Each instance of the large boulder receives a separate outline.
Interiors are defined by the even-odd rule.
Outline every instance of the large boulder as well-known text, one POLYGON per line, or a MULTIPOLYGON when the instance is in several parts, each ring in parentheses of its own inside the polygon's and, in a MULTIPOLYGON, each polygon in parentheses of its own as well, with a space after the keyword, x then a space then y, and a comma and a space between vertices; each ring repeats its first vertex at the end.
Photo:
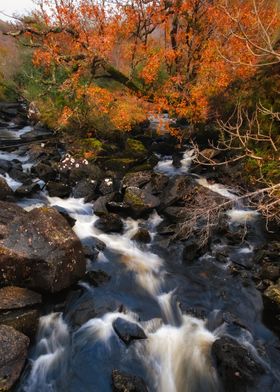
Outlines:
POLYGON ((245 392, 248 390, 248 386, 251 386, 258 382, 258 376, 265 372, 261 364, 257 362, 250 352, 245 347, 241 345, 235 340, 229 337, 222 337, 214 342, 212 349, 212 354, 215 358, 217 369, 223 384, 225 392, 245 392))
POLYGON ((49 180, 46 187, 49 194, 49 196, 53 197, 68 198, 70 195, 71 191, 71 187, 66 184, 60 182, 50 181, 49 180))
POLYGON ((125 193, 124 202, 130 206, 133 217, 138 217, 144 214, 150 213, 154 209, 160 205, 160 200, 145 189, 141 189, 137 187, 127 187, 125 193))
POLYGON ((84 198, 85 202, 89 202, 95 199, 96 197, 96 193, 97 181, 93 179, 83 178, 85 179, 80 180, 75 186, 73 190, 73 197, 76 198, 84 198))
POLYGON ((20 210, 19 216, 14 216, 12 220, 6 224, 6 230, 0 243, 0 280, 4 285, 13 284, 50 292, 56 292, 68 287, 84 276, 86 265, 81 243, 66 221, 56 209, 45 207, 34 209, 28 213, 23 214, 20 210))
POLYGON ((1 349, 0 364, 0 391, 2 392, 9 391, 18 379, 20 375, 26 360, 27 356, 27 352, 29 344, 29 338, 23 334, 17 331, 13 328, 5 325, 0 325, 0 345, 1 349))

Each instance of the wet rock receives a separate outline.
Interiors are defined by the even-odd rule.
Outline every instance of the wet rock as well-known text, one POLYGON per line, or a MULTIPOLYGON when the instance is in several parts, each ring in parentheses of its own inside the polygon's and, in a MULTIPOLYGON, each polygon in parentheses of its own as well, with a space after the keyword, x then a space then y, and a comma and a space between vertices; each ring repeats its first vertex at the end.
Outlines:
POLYGON ((46 182, 55 180, 57 175, 57 173, 55 169, 51 166, 47 164, 41 162, 36 165, 37 166, 32 167, 31 172, 35 173, 39 178, 46 182))
POLYGON ((83 179, 95 180, 98 181, 102 177, 102 173, 100 168, 97 165, 91 164, 86 165, 80 164, 79 167, 74 167, 70 172, 69 179, 71 184, 74 184, 83 179))
POLYGON ((113 178, 106 178, 100 183, 99 187, 99 191, 102 195, 106 195, 111 193, 114 192, 114 183, 113 178))
POLYGON ((27 289, 14 286, 7 286, 9 287, 4 287, 0 289, 0 311, 6 310, 17 309, 31 306, 41 304, 42 300, 41 295, 33 291, 27 289))
POLYGON ((140 228, 136 233, 131 239, 138 242, 143 243, 149 243, 151 242, 151 238, 150 234, 148 230, 144 228, 140 228))
POLYGON ((111 170, 115 172, 122 172, 130 170, 132 168, 137 165, 138 161, 139 160, 128 158, 109 158, 111 159, 107 159, 104 163, 104 168, 105 166, 106 170, 111 170))
POLYGON ((128 155, 128 156, 136 158, 144 158, 147 156, 148 152, 146 148, 142 142, 141 141, 130 138, 128 138, 126 142, 125 151, 128 155))
POLYGON ((147 337, 145 333, 141 327, 137 324, 126 320, 122 318, 117 318, 113 323, 113 327, 115 331, 119 337, 125 344, 129 344, 132 340, 144 339, 148 338, 147 337))
POLYGON ((97 180, 85 179, 80 180, 75 186, 73 190, 73 197, 76 198, 84 198, 85 202, 89 202, 95 199, 96 195, 97 180))
POLYGON ((150 193, 146 190, 135 187, 128 187, 125 192, 124 201, 126 203, 130 206, 133 216, 138 217, 142 215, 150 212, 154 209, 160 205, 160 200, 155 196, 150 193))
POLYGON ((101 270, 96 270, 98 271, 88 271, 86 274, 85 278, 87 282, 88 282, 95 287, 98 287, 110 281, 111 277, 105 272, 101 270))
POLYGON ((110 213, 101 217, 95 222, 95 226, 97 229, 102 231, 106 233, 116 232, 117 233, 122 232, 123 228, 123 223, 121 219, 117 214, 110 213))
POLYGON ((165 208, 170 206, 178 202, 179 201, 184 199, 187 193, 188 189, 191 185, 191 179, 184 176, 177 176, 179 177, 171 178, 169 181, 167 185, 163 191, 161 195, 161 208, 165 208))
POLYGON ((267 279, 272 281, 276 281, 280 276, 280 266, 276 264, 272 263, 265 263, 262 267, 261 274, 261 278, 263 279, 267 279))
POLYGON ((30 337, 34 337, 37 329, 40 314, 38 308, 42 301, 41 295, 32 291, 23 288, 12 286, 0 288, 0 324, 4 324, 12 327, 30 337))
POLYGON ((163 210, 163 214, 172 222, 178 223, 176 222, 180 221, 185 221, 188 217, 190 215, 190 211, 188 207, 173 206, 169 206, 171 207, 168 207, 163 210))
POLYGON ((140 188, 142 187, 150 181, 152 176, 152 173, 148 171, 141 171, 134 173, 127 173, 123 179, 123 186, 124 188, 131 187, 136 187, 140 188))
POLYGON ((54 135, 52 133, 51 131, 45 128, 39 128, 35 129, 34 129, 20 136, 20 138, 26 142, 28 141, 41 140, 48 138, 54 135))
POLYGON ((199 245, 196 239, 191 239, 187 241, 184 247, 184 248, 182 256, 183 262, 188 263, 193 262, 196 257, 197 257, 199 249, 199 245))
POLYGON ((280 280, 276 283, 277 284, 271 285, 265 290, 264 295, 264 296, 272 302, 279 310, 280 312, 280 280))
POLYGON ((12 165, 11 161, 9 161, 4 159, 0 159, 0 170, 1 174, 4 174, 8 172, 12 169, 13 165, 12 165))
POLYGON ((264 372, 263 367, 254 359, 249 351, 235 340, 229 337, 222 337, 214 342, 212 348, 212 354, 215 359, 218 373, 224 386, 224 390, 228 392, 246 392, 248 387, 258 382, 258 376, 264 372))
POLYGON ((17 331, 13 328, 5 325, 0 325, 0 345, 1 349, 0 364, 0 390, 4 392, 10 390, 20 376, 22 370, 24 365, 27 358, 27 350, 29 345, 29 341, 28 337, 17 331))
POLYGON ((16 189, 15 194, 16 196, 23 197, 32 195, 32 194, 37 192, 40 191, 40 187, 38 183, 33 183, 31 184, 23 185, 16 189))
POLYGON ((165 188, 167 186, 169 179, 167 175, 157 173, 153 173, 151 180, 145 187, 145 189, 146 189, 153 194, 156 195, 160 194, 165 188))
POLYGON ((112 201, 115 195, 114 193, 103 196, 101 196, 95 201, 93 206, 94 212, 96 215, 101 216, 105 214, 108 214, 107 204, 112 201))
POLYGON ((112 375, 112 383, 113 391, 116 392, 148 392, 148 390, 142 378, 117 370, 113 370, 112 375))
POLYGON ((83 248, 85 255, 90 257, 93 256, 97 256, 99 252, 100 251, 104 251, 106 247, 106 244, 102 241, 95 237, 88 237, 84 239, 83 238, 82 244, 83 242, 83 248))
POLYGON ((54 197, 67 198, 70 196, 71 190, 70 186, 67 185, 60 182, 49 181, 46 186, 46 188, 49 194, 49 196, 54 197))
POLYGON ((28 174, 17 168, 13 167, 9 172, 10 177, 17 181, 21 182, 22 183, 29 183, 31 182, 31 178, 30 174, 28 174))
POLYGON ((85 259, 82 250, 82 246, 79 240, 69 226, 65 219, 53 208, 42 207, 34 209, 28 213, 21 216, 15 216, 7 226, 8 235, 0 241, 0 279, 3 284, 20 284, 30 288, 52 292, 56 292, 68 287, 79 279, 84 276, 85 270, 85 259))
POLYGON ((109 201, 106 205, 108 211, 110 212, 117 213, 120 215, 125 217, 129 215, 130 210, 130 206, 128 204, 123 202, 109 201))
POLYGON ((26 215, 27 213, 24 209, 13 203, 2 201, 0 201, 0 226, 6 226, 16 217, 22 217, 26 215))
POLYGON ((18 331, 26 335, 30 338, 33 339, 36 334, 39 322, 40 313, 39 309, 32 309, 26 308, 28 309, 19 309, 11 311, 0 312, 0 324, 3 324, 12 327, 18 331))
POLYGON ((13 195, 13 191, 12 190, 4 179, 0 177, 0 200, 4 200, 8 199, 13 195))

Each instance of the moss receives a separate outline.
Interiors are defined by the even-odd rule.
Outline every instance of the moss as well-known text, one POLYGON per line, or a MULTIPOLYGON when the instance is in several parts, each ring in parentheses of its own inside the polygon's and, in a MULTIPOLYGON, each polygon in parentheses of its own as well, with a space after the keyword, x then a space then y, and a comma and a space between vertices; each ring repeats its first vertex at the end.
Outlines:
POLYGON ((147 154, 147 150, 143 144, 143 143, 137 140, 130 138, 128 138, 126 142, 126 151, 130 154, 134 156, 140 157, 148 155, 147 154))
POLYGON ((126 171, 132 168, 138 162, 134 159, 128 158, 112 158, 110 159, 109 159, 104 162, 104 166, 109 170, 116 171, 126 171))
POLYGON ((129 204, 134 206, 135 207, 139 206, 140 207, 144 206, 144 203, 140 196, 139 196, 132 191, 133 190, 127 189, 127 192, 126 190, 124 201, 129 204))

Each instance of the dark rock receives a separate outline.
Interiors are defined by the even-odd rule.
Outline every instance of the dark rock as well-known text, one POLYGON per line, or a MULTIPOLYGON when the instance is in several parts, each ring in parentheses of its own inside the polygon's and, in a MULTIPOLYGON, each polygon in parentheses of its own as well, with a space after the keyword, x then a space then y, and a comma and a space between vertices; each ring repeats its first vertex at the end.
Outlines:
POLYGON ((126 142, 125 151, 128 155, 128 156, 136 158, 144 158, 147 156, 148 152, 146 148, 141 141, 130 138, 128 138, 126 142))
POLYGON ((5 226, 9 224, 15 217, 19 217, 27 215, 27 213, 24 209, 13 203, 6 202, 2 201, 0 201, 0 226, 5 226))
POLYGON ((106 195, 111 193, 114 192, 114 182, 112 178, 104 178, 106 179, 102 180, 99 186, 99 191, 102 195, 106 195))
POLYGON ((0 179, 0 200, 4 200, 8 199, 13 195, 13 191, 12 190, 7 183, 1 176, 0 179))
POLYGON ((128 216, 130 211, 130 206, 126 203, 123 202, 109 201, 106 205, 108 211, 113 213, 117 213, 121 215, 122 216, 128 216))
POLYGON ((70 186, 67 186, 69 185, 58 182, 51 181, 47 183, 46 188, 50 196, 53 197, 67 198, 70 196, 71 190, 70 186))
POLYGON ((15 216, 7 226, 8 235, 0 241, 0 279, 3 284, 8 285, 19 284, 31 288, 52 292, 56 292, 68 287, 79 279, 84 276, 85 270, 85 259, 82 250, 82 246, 79 240, 69 226, 65 219, 53 208, 42 207, 34 209, 25 215, 15 216))
POLYGON ((194 261, 197 255, 199 250, 199 246, 197 240, 193 239, 189 239, 191 240, 187 241, 184 247, 182 258, 183 258, 183 262, 184 262, 188 263, 194 261))
POLYGON ((17 181, 24 183, 30 183, 31 181, 31 179, 30 175, 14 167, 13 167, 9 172, 10 177, 17 181))
POLYGON ((113 370, 112 375, 112 381, 113 391, 116 392, 148 392, 148 390, 144 382, 140 377, 132 375, 129 374, 118 370, 113 370))
POLYGON ((114 193, 103 196, 101 196, 95 201, 93 206, 94 212, 96 215, 101 216, 105 214, 108 214, 107 204, 112 201, 115 195, 114 193))
POLYGON ((29 345, 29 341, 28 337, 17 331, 13 328, 5 325, 0 325, 0 345, 1 349, 0 364, 0 390, 4 392, 10 390, 20 376, 22 370, 24 365, 27 358, 27 350, 29 345))
POLYGON ((73 197, 76 198, 84 198, 85 202, 89 202, 95 199, 96 195, 97 180, 91 179, 83 178, 85 179, 80 180, 75 186, 73 190, 73 197))
POLYGON ((70 216, 68 211, 60 207, 54 206, 63 217, 68 223, 71 228, 74 227, 75 223, 76 223, 76 219, 70 216))
POLYGON ((136 187, 140 188, 142 187, 150 181, 152 176, 152 173, 148 171, 144 171, 142 173, 141 171, 134 173, 127 173, 123 179, 123 186, 124 188, 131 187, 136 187))
POLYGON ((143 214, 151 212, 154 209, 159 206, 160 202, 158 198, 154 196, 146 190, 135 187, 128 187, 125 192, 124 201, 126 203, 130 206, 132 213, 133 216, 138 217, 142 215, 143 214))
POLYGON ((41 304, 42 300, 41 295, 33 291, 27 289, 14 286, 7 286, 9 287, 4 287, 0 289, 0 311, 6 310, 17 309, 35 305, 41 304))
POLYGON ((110 281, 111 278, 110 277, 107 273, 101 270, 96 270, 98 271, 89 271, 87 272, 85 277, 86 281, 93 285, 95 287, 101 286, 102 285, 110 281))
POLYGON ((26 142, 28 141, 41 140, 42 140, 49 137, 53 135, 50 131, 44 128, 40 128, 38 129, 34 129, 20 136, 20 138, 26 142))
POLYGON ((75 167, 71 169, 69 178, 71 183, 74 184, 83 179, 95 180, 99 181, 102 176, 102 173, 100 168, 96 165, 92 164, 87 164, 89 165, 80 165, 79 167, 75 167))
POLYGON ((57 173, 55 169, 51 166, 41 162, 34 166, 32 167, 31 172, 35 173, 39 178, 46 182, 55 180, 57 175, 57 173))
POLYGON ((176 203, 181 200, 183 200, 187 193, 187 191, 191 184, 191 179, 187 177, 183 176, 177 176, 179 177, 172 178, 169 180, 167 185, 163 191, 161 195, 161 208, 165 208, 175 204, 176 203))
POLYGON ((36 334, 39 322, 40 312, 38 309, 31 309, 27 308, 25 309, 18 309, 10 311, 0 312, 0 324, 3 324, 12 327, 18 331, 26 335, 32 339, 36 334))
POLYGON ((276 264, 270 263, 265 263, 262 267, 261 274, 261 278, 264 279, 268 279, 272 281, 275 281, 280 278, 280 266, 276 264))
POLYGON ((174 206, 170 206, 163 210, 163 214, 171 221, 176 223, 179 221, 186 221, 188 217, 190 214, 190 209, 187 207, 174 206))
POLYGON ((113 327, 115 331, 119 337, 124 343, 128 344, 133 340, 144 339, 148 338, 142 328, 138 326, 138 324, 131 322, 119 317, 113 323, 113 327))
POLYGON ((104 163, 104 168, 105 166, 106 170, 111 170, 115 172, 122 172, 130 170, 132 168, 137 165, 138 161, 139 160, 128 158, 109 158, 111 159, 106 159, 104 163))
POLYGON ((84 239, 83 238, 82 244, 83 242, 83 249, 85 256, 91 258, 92 260, 96 260, 98 255, 100 251, 104 251, 105 247, 106 249, 106 244, 102 241, 95 237, 88 237, 84 239))
POLYGON ((0 169, 3 174, 10 171, 11 170, 13 166, 11 162, 11 161, 6 160, 4 159, 0 159, 0 169))
POLYGON ((147 243, 151 242, 151 238, 150 234, 148 230, 144 228, 139 228, 139 229, 136 233, 131 239, 138 242, 143 243, 147 243))
POLYGON ((257 383, 258 376, 264 372, 263 367, 254 359, 249 351, 235 340, 229 337, 222 337, 214 342, 212 348, 212 354, 215 358, 217 369, 223 384, 225 392, 246 392, 249 385, 257 383))
POLYGON ((106 233, 115 232, 120 233, 118 232, 122 232, 123 228, 123 223, 121 219, 117 214, 109 213, 99 218, 95 223, 95 227, 100 230, 106 233))
POLYGON ((173 145, 167 142, 163 141, 159 142, 153 142, 151 146, 151 151, 158 153, 165 156, 171 156, 175 151, 175 145, 173 145))
POLYGON ((153 173, 151 180, 145 187, 145 188, 153 194, 156 195, 160 194, 164 190, 168 183, 169 179, 167 175, 157 173, 153 173))
POLYGON ((22 197, 31 195, 36 192, 39 191, 40 191, 40 187, 38 183, 33 183, 29 185, 23 185, 16 189, 15 194, 17 196, 22 197))

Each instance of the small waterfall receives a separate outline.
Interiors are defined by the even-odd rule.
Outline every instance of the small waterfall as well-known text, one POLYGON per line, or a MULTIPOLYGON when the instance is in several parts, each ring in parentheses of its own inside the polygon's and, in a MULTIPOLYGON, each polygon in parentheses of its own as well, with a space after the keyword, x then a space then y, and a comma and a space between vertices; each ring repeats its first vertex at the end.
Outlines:
POLYGON ((34 356, 31 360, 32 368, 26 384, 23 385, 23 391, 30 392, 36 392, 39 390, 43 392, 57 391, 57 380, 62 379, 67 376, 68 369, 67 365, 68 359, 68 350, 70 343, 70 334, 67 325, 63 320, 62 315, 57 313, 53 313, 43 317, 41 316, 36 346, 34 356))

